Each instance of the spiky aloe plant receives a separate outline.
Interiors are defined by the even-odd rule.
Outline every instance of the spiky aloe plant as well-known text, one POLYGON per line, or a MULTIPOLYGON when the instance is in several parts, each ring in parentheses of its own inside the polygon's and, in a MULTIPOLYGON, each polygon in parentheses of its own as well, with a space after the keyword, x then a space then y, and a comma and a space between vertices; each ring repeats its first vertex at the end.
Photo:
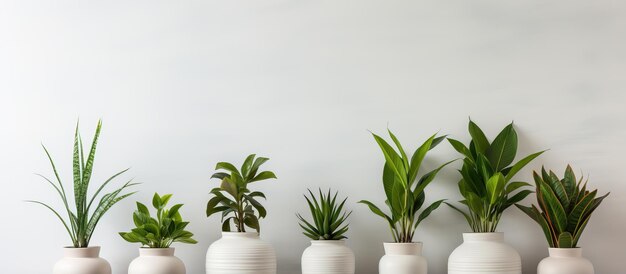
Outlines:
POLYGON ((388 130, 390 136, 398 151, 397 151, 382 138, 374 133, 373 136, 383 153, 385 160, 382 179, 384 190, 387 198, 385 202, 390 210, 390 215, 385 214, 381 209, 371 202, 366 200, 359 201, 359 203, 366 204, 373 213, 385 219, 388 224, 395 242, 402 243, 412 243, 415 231, 420 223, 439 207, 444 200, 436 201, 417 214, 424 204, 425 200, 425 189, 435 178, 442 168, 454 161, 450 161, 424 174, 417 181, 417 176, 427 152, 436 147, 447 136, 439 136, 433 135, 422 144, 409 158, 401 144, 393 133, 388 130))
POLYGON ((543 167, 540 175, 533 171, 533 175, 536 186, 536 195, 539 208, 534 205, 528 207, 516 204, 516 206, 524 212, 541 226, 550 247, 557 248, 576 248, 582 233, 590 219, 593 212, 609 194, 597 197, 597 190, 587 190, 587 181, 583 182, 583 177, 577 181, 576 177, 571 167, 568 165, 565 171, 563 179, 559 179, 555 173, 551 171, 547 172, 543 167))
POLYGON ((303 234, 313 240, 339 240, 348 238, 344 235, 348 230, 348 224, 343 225, 352 212, 346 213, 343 208, 347 199, 346 197, 340 204, 337 200, 338 191, 332 196, 330 188, 325 196, 320 189, 318 199, 309 189, 308 191, 310 195, 308 198, 305 194, 304 196, 307 201, 313 221, 309 222, 299 214, 297 214, 298 219, 301 221, 299 225, 304 230, 303 234))
POLYGON ((61 198, 65 210, 68 217, 66 221, 60 213, 45 203, 38 201, 26 201, 42 205, 52 211, 63 224, 69 235, 75 248, 88 247, 91 238, 97 225, 103 216, 114 204, 135 193, 134 192, 122 194, 125 189, 137 184, 131 180, 127 182, 119 188, 109 193, 103 194, 99 202, 94 203, 101 192, 111 181, 128 170, 128 169, 123 170, 115 174, 101 184, 91 198, 87 197, 92 175, 96 151, 97 144, 102 125, 101 119, 98 123, 89 153, 86 159, 84 157, 82 139, 80 135, 77 122, 74 139, 73 156, 73 187, 75 212, 71 210, 69 201, 66 191, 58 173, 54 161, 45 146, 42 146, 52 167, 56 179, 56 183, 41 174, 37 174, 52 186, 61 198))

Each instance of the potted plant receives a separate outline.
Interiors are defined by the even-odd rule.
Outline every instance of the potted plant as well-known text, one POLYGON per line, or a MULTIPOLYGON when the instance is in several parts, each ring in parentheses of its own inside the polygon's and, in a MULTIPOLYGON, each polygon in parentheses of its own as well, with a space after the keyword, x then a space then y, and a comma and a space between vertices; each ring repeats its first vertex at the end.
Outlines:
POLYGON ((139 250, 140 256, 132 261, 129 267, 128 274, 186 274, 186 269, 184 263, 178 258, 174 256, 175 249, 170 247, 172 243, 177 242, 191 244, 195 244, 198 242, 192 238, 193 234, 185 229, 189 223, 183 221, 179 211, 183 204, 176 204, 170 208, 166 208, 167 204, 172 196, 171 194, 160 196, 155 192, 152 201, 152 205, 157 210, 156 219, 152 217, 148 209, 144 204, 137 202, 137 209, 133 214, 133 221, 136 227, 129 232, 119 232, 120 236, 125 240, 132 243, 141 243, 142 247, 139 250))
POLYGON ((512 123, 506 126, 491 143, 480 128, 470 120, 468 129, 472 139, 468 147, 455 139, 448 139, 451 145, 464 156, 463 165, 459 171, 462 177, 458 183, 459 190, 464 199, 459 202, 468 208, 468 213, 451 204, 447 204, 463 215, 466 219, 473 233, 463 233, 464 243, 453 251, 449 258, 448 265, 449 274, 485 273, 514 274, 521 274, 521 260, 519 254, 511 247, 505 244, 503 233, 497 232, 497 226, 504 211, 512 205, 520 201, 533 191, 519 189, 530 185, 524 182, 512 181, 513 177, 527 164, 544 152, 543 151, 532 154, 511 165, 516 157, 518 141, 516 132, 512 123))
POLYGON ((420 223, 433 211, 440 206, 443 200, 438 200, 427 207, 418 214, 425 201, 424 189, 431 183, 442 168, 453 161, 448 162, 425 174, 416 182, 418 172, 428 151, 435 148, 446 136, 437 137, 433 135, 420 146, 409 159, 400 143, 391 131, 387 131, 397 148, 398 152, 382 138, 375 134, 372 135, 382 151, 385 158, 382 180, 386 198, 386 203, 390 210, 391 214, 386 214, 378 207, 371 202, 364 200, 359 202, 367 205, 373 213, 385 219, 389 226, 394 243, 384 243, 385 254, 379 262, 379 274, 427 274, 427 262, 421 255, 422 243, 413 241, 415 231, 420 223))
POLYGON ((92 176, 98 139, 102 124, 99 120, 91 146, 86 159, 83 151, 82 140, 79 133, 77 124, 74 136, 73 159, 73 195, 69 197, 57 171, 55 163, 46 147, 42 145, 54 173, 53 181, 42 175, 37 174, 52 186, 61 199, 64 211, 57 211, 45 203, 38 201, 29 201, 43 206, 50 210, 61 222, 69 234, 73 246, 64 248, 64 258, 55 263, 53 274, 111 274, 111 267, 107 261, 99 257, 100 246, 90 246, 90 241, 97 225, 106 212, 115 204, 134 193, 124 193, 125 189, 136 184, 130 180, 112 192, 102 195, 99 201, 95 200, 107 185, 120 175, 125 173, 128 169, 119 172, 109 178, 97 188, 93 196, 89 197, 88 192, 92 176), (68 214, 67 220, 63 218, 61 214, 68 214), (73 197, 73 205, 70 203, 73 197))
POLYGON ((310 222, 299 214, 296 215, 300 221, 300 227, 304 230, 303 234, 311 239, 311 245, 304 252, 302 256, 302 274, 354 274, 355 270, 355 258, 352 250, 345 245, 345 234, 348 230, 348 224, 345 223, 352 212, 344 212, 344 206, 347 198, 340 202, 337 199, 338 192, 331 196, 330 188, 325 196, 320 189, 318 198, 309 190, 310 197, 304 196, 308 204, 312 219, 310 222))
POLYGON ((276 274, 276 258, 273 246, 259 239, 260 229, 259 219, 266 217, 266 210, 258 200, 260 198, 266 198, 264 194, 258 191, 249 191, 248 184, 277 177, 270 171, 259 172, 259 167, 270 159, 251 154, 247 157, 239 170, 232 164, 225 162, 217 162, 216 169, 228 172, 217 172, 210 177, 221 180, 220 187, 214 188, 209 192, 213 197, 208 201, 206 213, 208 217, 216 213, 221 213, 222 219, 222 238, 211 245, 207 251, 206 260, 206 272, 213 274, 231 274, 235 269, 238 274, 276 274), (231 221, 235 226, 235 232, 231 231, 231 221), (254 229, 254 232, 247 232, 246 227, 254 229))
POLYGON ((577 180, 572 168, 568 165, 563 178, 559 179, 553 171, 548 172, 542 167, 541 176, 536 172, 532 172, 536 186, 536 195, 538 207, 534 205, 528 207, 515 204, 519 208, 534 220, 541 226, 549 245, 549 256, 539 263, 537 273, 542 274, 594 274, 593 264, 582 256, 582 249, 577 246, 582 233, 590 219, 593 212, 609 194, 598 196, 598 190, 587 190, 587 181, 583 182, 583 178, 577 180))

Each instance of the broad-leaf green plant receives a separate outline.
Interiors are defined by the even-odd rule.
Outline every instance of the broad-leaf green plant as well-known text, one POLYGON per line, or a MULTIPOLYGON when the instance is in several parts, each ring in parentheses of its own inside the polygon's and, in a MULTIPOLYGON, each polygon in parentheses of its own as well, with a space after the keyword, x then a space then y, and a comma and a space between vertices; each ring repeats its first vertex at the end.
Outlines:
POLYGON ((550 247, 555 248, 576 248, 582 233, 590 219, 592 214, 609 194, 598 196, 598 190, 587 190, 587 181, 583 182, 583 178, 577 181, 576 177, 571 167, 568 165, 565 171, 563 179, 559 179, 555 173, 551 171, 547 172, 543 167, 540 175, 536 172, 532 172, 536 186, 536 195, 538 207, 534 205, 528 207, 517 204, 515 205, 524 212, 541 226, 550 247))
POLYGON ((310 210, 312 221, 308 221, 299 214, 296 214, 300 221, 299 225, 304 230, 303 234, 313 240, 340 240, 348 238, 344 235, 348 230, 349 225, 345 223, 352 212, 345 212, 343 208, 346 202, 347 198, 340 202, 337 199, 338 191, 332 196, 330 188, 325 195, 320 188, 318 198, 308 189, 310 196, 304 195, 310 210))
POLYGON ((461 175, 458 185, 459 190, 464 199, 460 203, 466 206, 470 212, 465 212, 458 207, 448 203, 447 204, 465 217, 473 232, 495 232, 503 212, 512 205, 522 200, 533 191, 522 188, 531 185, 525 182, 512 181, 514 176, 526 165, 545 151, 542 151, 529 155, 512 165, 517 153, 518 141, 517 134, 512 123, 506 126, 496 137, 493 142, 489 141, 479 126, 470 120, 468 128, 471 136, 471 140, 468 147, 456 139, 447 138, 453 148, 464 156, 462 167, 459 171, 461 175))
POLYGON ((73 157, 73 184, 74 204, 75 210, 72 210, 71 199, 72 197, 68 195, 57 170, 56 165, 46 147, 42 146, 50 163, 55 177, 55 181, 49 179, 43 175, 37 174, 53 187, 60 197, 65 211, 68 217, 64 219, 59 212, 47 204, 39 201, 29 201, 43 206, 50 210, 60 220, 67 231, 72 241, 73 247, 78 248, 88 247, 92 236, 97 225, 103 216, 113 205, 135 193, 136 192, 126 193, 123 190, 136 184, 130 180, 114 191, 104 194, 97 203, 96 200, 105 187, 117 177, 126 172, 128 169, 123 170, 115 174, 102 183, 91 197, 87 196, 92 176, 98 139, 101 131, 102 123, 99 120, 90 149, 86 158, 83 151, 83 144, 77 124, 74 136, 73 157))
POLYGON ((152 201, 153 207, 157 210, 156 215, 156 219, 152 217, 148 209, 144 204, 137 202, 137 209, 133 214, 133 221, 136 227, 129 232, 119 232, 120 236, 125 240, 132 243, 140 243, 144 246, 151 248, 169 248, 173 242, 178 242, 196 245, 197 241, 193 239, 193 233, 185 230, 189 222, 183 221, 179 211, 183 204, 177 204, 169 208, 165 208, 173 194, 166 194, 162 196, 155 192, 152 201))
POLYGON ((216 178, 221 180, 221 187, 213 188, 210 192, 211 198, 207 204, 206 214, 207 218, 216 213, 221 213, 222 217, 222 231, 231 231, 231 220, 235 225, 237 232, 246 232, 246 227, 254 228, 258 233, 260 230, 259 219, 266 217, 267 211, 257 199, 260 198, 266 199, 265 195, 261 192, 257 191, 251 192, 247 186, 251 183, 269 179, 276 179, 275 173, 268 171, 259 171, 260 166, 269 160, 269 158, 259 157, 257 159, 255 154, 250 154, 244 161, 239 171, 233 164, 226 162, 219 162, 216 166, 216 170, 224 170, 219 172, 214 173, 211 178, 216 178))
POLYGON ((455 160, 446 163, 426 173, 416 181, 422 163, 428 151, 436 147, 446 137, 433 135, 424 142, 409 158, 401 144, 394 134, 388 130, 390 136, 397 149, 397 151, 386 141, 378 135, 371 133, 381 149, 385 159, 382 178, 384 190, 386 195, 386 204, 390 210, 391 214, 386 214, 372 202, 365 200, 359 202, 367 205, 373 213, 385 219, 389 226, 394 241, 400 243, 409 243, 413 241, 414 234, 419 224, 431 214, 444 200, 436 201, 417 214, 422 207, 425 201, 424 189, 433 181, 440 170, 455 160))

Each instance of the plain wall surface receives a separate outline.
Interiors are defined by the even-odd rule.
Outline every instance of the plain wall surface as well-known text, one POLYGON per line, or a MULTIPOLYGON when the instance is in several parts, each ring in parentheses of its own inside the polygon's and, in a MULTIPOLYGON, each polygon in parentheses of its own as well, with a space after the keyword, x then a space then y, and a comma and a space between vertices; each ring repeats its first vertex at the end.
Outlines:
MULTIPOLYGON (((268 219, 262 220, 262 237, 277 248, 279 274, 300 273, 300 254, 309 244, 297 224, 296 212, 307 213, 302 195, 307 188, 330 187, 347 196, 352 213, 348 244, 356 253, 358 274, 374 274, 383 251, 382 242, 392 239, 385 222, 356 201, 366 198, 382 205, 384 198, 381 180, 383 157, 367 129, 383 135, 388 125, 411 152, 435 131, 468 142, 467 121, 471 116, 492 138, 513 119, 520 138, 519 156, 550 149, 520 173, 516 179, 531 181, 531 172, 545 165, 561 174, 568 163, 588 177, 590 186, 611 194, 593 216, 580 242, 586 257, 593 261, 599 274, 623 273, 626 223, 624 167, 626 151, 626 1, 591 0, 523 1, 482 0, 422 1, 314 1, 292 0, 209 1, 64 1, 0 0, 0 198, 2 243, 0 273, 49 273, 70 241, 59 221, 43 208, 21 201, 33 198, 61 206, 55 192, 33 173, 53 175, 40 145, 42 141, 54 156, 67 187, 70 183, 73 130, 79 116, 84 139, 90 140, 98 118, 103 117, 104 125, 95 165, 94 186, 120 169, 132 168, 116 185, 131 177, 144 184, 136 188, 141 192, 111 209, 98 227, 91 244, 103 246, 102 256, 110 261, 116 274, 125 273, 129 262, 138 255, 138 245, 124 242, 116 233, 131 229, 135 199, 148 204, 154 192, 175 194, 171 203, 185 203, 182 212, 200 243, 196 245, 175 244, 177 255, 186 263, 189 274, 203 274, 206 248, 221 235, 218 217, 207 219, 204 212, 209 190, 219 182, 209 179, 218 160, 240 164, 249 152, 272 158, 264 167, 274 171, 280 179, 256 183, 250 186, 267 194, 268 219)), ((462 217, 444 205, 420 226, 415 238, 423 243, 431 274, 446 274, 447 258, 469 228, 462 217)), ((547 255, 547 245, 539 226, 516 208, 506 211, 498 230, 505 232, 506 241, 521 253, 525 274, 534 273, 539 260, 547 255)), ((427 191, 427 203, 444 197, 457 202, 458 162, 443 171, 427 191)), ((459 156, 446 142, 430 153, 424 170, 459 156)), ((522 202, 530 205, 534 196, 522 202)))

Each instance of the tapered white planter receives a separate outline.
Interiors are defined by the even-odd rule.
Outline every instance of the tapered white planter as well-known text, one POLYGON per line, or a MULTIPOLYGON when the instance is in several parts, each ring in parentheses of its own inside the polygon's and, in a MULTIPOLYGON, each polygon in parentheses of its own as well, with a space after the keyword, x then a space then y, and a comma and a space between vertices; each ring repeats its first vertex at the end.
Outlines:
POLYGON ((455 249, 450 256, 448 262, 448 274, 517 274, 521 274, 521 259, 516 250, 504 243, 504 234, 498 232, 494 233, 463 233, 464 243, 455 249))
POLYGON ((355 258, 352 250, 345 245, 345 241, 341 240, 318 240, 316 241, 311 241, 311 246, 306 249, 303 253, 301 262, 302 264, 302 274, 354 274, 355 270, 355 258))
POLYGON ((128 274, 186 274, 186 269, 184 263, 178 258, 174 256, 175 248, 140 248, 139 250, 140 256, 132 261, 129 267, 128 274))
POLYGON ((222 232, 222 238, 211 245, 207 251, 206 260, 206 268, 207 274, 276 274, 276 257, 273 247, 260 239, 258 233, 254 232, 247 232, 243 233, 235 232, 222 232))
POLYGON ((56 263, 53 270, 53 274, 111 274, 111 266, 107 261, 99 257, 100 247, 94 246, 95 247, 79 248, 71 248, 69 247, 64 249, 64 257, 56 263))
POLYGON ((384 243, 385 254, 381 259, 379 263, 379 274, 427 274, 427 262, 425 258, 421 256, 422 254, 422 242, 418 243, 384 243))
POLYGON ((537 273, 540 274, 594 274, 594 267, 590 261, 582 257, 582 248, 549 248, 549 257, 545 258, 539 263, 537 273))

